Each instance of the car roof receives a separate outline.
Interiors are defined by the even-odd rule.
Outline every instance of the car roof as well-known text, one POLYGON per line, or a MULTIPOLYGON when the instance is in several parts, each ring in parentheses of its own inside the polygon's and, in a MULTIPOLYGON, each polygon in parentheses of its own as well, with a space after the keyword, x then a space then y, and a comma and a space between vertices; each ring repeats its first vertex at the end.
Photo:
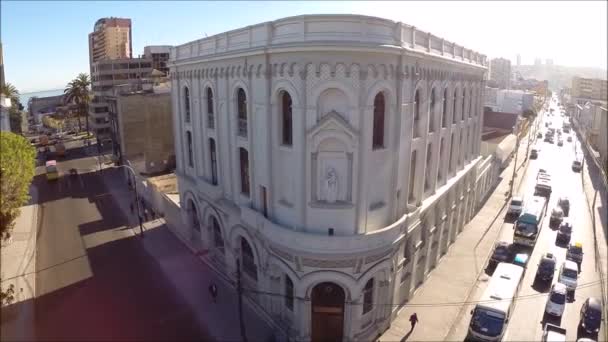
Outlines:
POLYGON ((511 200, 513 201, 517 200, 518 201, 523 201, 523 197, 517 196, 513 196, 511 200))
POLYGON ((555 292, 565 294, 567 290, 566 286, 564 284, 557 282, 552 287, 552 292, 555 292))
POLYGON ((587 299, 588 303, 589 307, 590 307, 597 310, 601 310, 601 303, 599 299, 594 297, 590 297, 587 299))
POLYGON ((576 263, 574 261, 570 260, 566 260, 565 262, 564 260, 563 266, 568 269, 572 269, 577 271, 578 273, 578 267, 576 263))

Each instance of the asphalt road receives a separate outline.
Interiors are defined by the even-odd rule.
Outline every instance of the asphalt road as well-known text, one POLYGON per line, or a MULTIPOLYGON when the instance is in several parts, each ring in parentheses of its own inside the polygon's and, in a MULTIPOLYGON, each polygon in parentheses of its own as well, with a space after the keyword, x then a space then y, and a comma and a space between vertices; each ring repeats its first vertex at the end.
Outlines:
POLYGON ((96 174, 97 159, 88 156, 81 142, 69 143, 67 158, 58 161, 58 169, 61 176, 57 182, 46 182, 42 165, 38 167, 34 183, 38 189, 40 210, 37 247, 37 298, 35 302, 36 332, 37 340, 210 340, 207 333, 201 330, 177 291, 163 275, 155 261, 148 257, 139 240, 126 225, 127 221, 96 174), (79 176, 71 177, 67 174, 71 168, 79 169, 79 176))
MULTIPOLYGON (((537 160, 531 160, 521 185, 519 194, 525 198, 533 196, 537 172, 541 167, 551 174, 553 191, 548 204, 547 215, 543 222, 541 231, 532 253, 518 294, 518 298, 502 341, 541 341, 544 322, 552 323, 567 329, 567 341, 574 341, 582 337, 603 340, 605 326, 603 325, 598 335, 590 336, 578 330, 579 318, 581 306, 588 297, 601 298, 600 280, 596 267, 591 219, 581 180, 581 174, 572 171, 571 164, 575 157, 575 144, 578 144, 578 154, 582 153, 575 133, 563 134, 564 143, 562 147, 557 146, 557 137, 554 145, 539 139, 536 143, 541 149, 537 160), (566 258, 566 246, 556 245, 557 228, 549 228, 549 218, 551 210, 557 206, 557 201, 560 196, 568 196, 571 205, 569 216, 573 225, 572 242, 577 241, 583 244, 584 257, 578 277, 579 287, 567 302, 561 319, 551 317, 544 314, 550 285, 533 284, 540 258, 544 253, 551 252, 557 257, 557 269, 566 258), (567 142, 567 135, 572 136, 573 142, 567 142)), ((447 338, 453 340, 465 340, 471 316, 467 314, 457 322, 453 334, 447 338)), ((471 297, 471 301, 479 300, 483 293, 494 269, 487 268, 485 273, 478 279, 471 297)), ((540 130, 544 134, 546 130, 544 122, 551 121, 553 127, 561 128, 563 119, 556 103, 552 101, 551 108, 555 108, 554 115, 550 116, 544 115, 540 130)), ((505 220, 498 240, 513 243, 513 223, 505 220)), ((552 283, 557 283, 558 273, 557 270, 552 283)), ((466 311, 467 313, 475 306, 470 304, 466 311)))

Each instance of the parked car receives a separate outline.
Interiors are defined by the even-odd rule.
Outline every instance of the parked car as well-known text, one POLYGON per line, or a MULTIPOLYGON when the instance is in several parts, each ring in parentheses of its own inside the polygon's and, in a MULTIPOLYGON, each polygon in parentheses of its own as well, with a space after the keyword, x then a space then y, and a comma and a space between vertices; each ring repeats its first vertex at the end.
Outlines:
POLYGON ((507 215, 508 216, 514 216, 516 217, 520 215, 523 209, 523 207, 524 203, 523 198, 516 196, 512 198, 508 208, 507 215))
POLYGON ((537 134, 537 138, 542 138, 543 137, 542 132, 538 132, 537 134))
POLYGON ((510 262, 512 257, 511 252, 510 244, 508 242, 500 241, 495 244, 494 250, 490 258, 490 263, 498 264, 500 262, 510 262))
POLYGON ((574 243, 570 243, 567 250, 566 259, 569 260, 573 261, 579 264, 581 264, 583 259, 583 250, 582 243, 580 242, 576 242, 574 243))
POLYGON ((567 287, 568 291, 574 292, 577 286, 578 276, 578 266, 573 260, 567 260, 562 263, 559 274, 558 278, 558 282, 563 284, 567 287))
POLYGON ((563 196, 558 199, 558 206, 562 209, 564 216, 569 216, 570 204, 568 197, 564 196, 563 196))
POLYGON ((572 233, 572 225, 569 221, 569 220, 564 219, 561 223, 558 230, 556 238, 556 242, 560 243, 564 243, 568 244, 570 241, 572 233))
POLYGON ((576 172, 580 172, 582 169, 582 163, 580 161, 576 160, 572 162, 572 170, 576 172))
POLYGON ((564 215, 562 210, 559 206, 557 207, 556 207, 552 210, 550 218, 550 222, 549 222, 551 227, 557 226, 562 222, 564 215))
POLYGON ((527 268, 527 264, 529 260, 529 254, 525 253, 519 253, 517 254, 516 254, 513 260, 513 264, 521 266, 524 270, 524 272, 525 272, 527 268))
POLYGON ((550 283, 552 282, 556 268, 556 260, 555 256, 551 253, 545 253, 541 258, 540 263, 539 261, 537 272, 535 276, 535 280, 538 280, 550 283))
POLYGON ((568 142, 572 142, 572 137, 570 136, 568 136, 567 139, 568 142))
POLYGON ((564 311, 566 302, 567 293, 567 289, 565 285, 560 283, 555 283, 551 288, 547 301, 545 309, 546 313, 554 316, 561 317, 564 311))
POLYGON ((602 306, 600 300, 593 297, 591 297, 586 299, 581 308, 580 315, 580 320, 579 325, 585 332, 589 333, 594 334, 599 332, 602 319, 602 306))
POLYGON ((557 146, 561 146, 559 147, 563 146, 563 140, 560 138, 557 142, 557 146))

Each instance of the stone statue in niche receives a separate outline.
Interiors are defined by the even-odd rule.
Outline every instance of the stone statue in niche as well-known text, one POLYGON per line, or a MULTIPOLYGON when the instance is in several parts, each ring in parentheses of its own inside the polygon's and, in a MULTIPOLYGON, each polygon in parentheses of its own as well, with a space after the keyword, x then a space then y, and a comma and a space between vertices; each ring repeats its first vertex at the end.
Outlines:
POLYGON ((338 195, 338 177, 336 172, 333 167, 329 167, 326 172, 326 176, 324 180, 324 190, 325 200, 329 203, 335 203, 337 199, 338 195))

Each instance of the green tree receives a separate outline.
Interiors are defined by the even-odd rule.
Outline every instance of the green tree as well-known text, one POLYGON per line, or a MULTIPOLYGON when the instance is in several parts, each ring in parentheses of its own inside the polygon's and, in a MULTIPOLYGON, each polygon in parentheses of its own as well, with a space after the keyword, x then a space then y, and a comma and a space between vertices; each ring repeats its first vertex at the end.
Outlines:
POLYGON ((13 106, 18 105, 16 104, 20 103, 19 98, 19 92, 15 86, 9 83, 6 83, 0 87, 0 93, 4 95, 11 100, 13 106))
POLYGON ((20 212, 20 207, 27 203, 29 199, 29 187, 34 176, 36 151, 26 138, 10 132, 2 131, 0 134, 0 240, 5 240, 9 238, 16 219, 20 212))
POLYGON ((91 97, 90 87, 91 83, 88 75, 84 73, 80 73, 74 80, 70 81, 64 90, 65 97, 64 102, 66 103, 72 103, 77 105, 79 131, 81 131, 81 124, 80 117, 84 116, 86 120, 86 127, 87 133, 89 132, 88 111, 88 107, 91 97))

